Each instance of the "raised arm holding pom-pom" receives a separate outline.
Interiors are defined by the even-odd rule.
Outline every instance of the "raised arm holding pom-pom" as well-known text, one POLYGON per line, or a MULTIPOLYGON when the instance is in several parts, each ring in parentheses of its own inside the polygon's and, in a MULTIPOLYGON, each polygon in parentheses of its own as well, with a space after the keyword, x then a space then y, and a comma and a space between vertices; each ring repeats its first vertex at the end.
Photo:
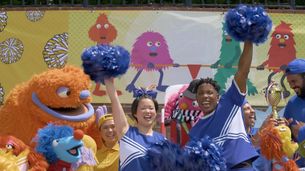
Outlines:
POLYGON ((118 139, 120 140, 125 133, 126 133, 129 128, 129 125, 126 117, 122 106, 120 102, 113 83, 114 78, 110 78, 105 80, 105 84, 107 93, 111 101, 112 110, 115 126, 116 132, 117 130, 118 139))
POLYGON ((241 92, 242 93, 246 93, 246 82, 248 77, 249 71, 250 73, 250 68, 252 60, 253 46, 252 42, 248 41, 245 41, 244 45, 244 49, 242 53, 239 61, 237 73, 235 74, 234 79, 236 82, 241 92))
POLYGON ((154 123, 157 115, 158 105, 157 101, 154 99, 156 94, 149 90, 141 89, 135 92, 135 98, 132 104, 131 112, 137 123, 135 127, 129 125, 123 109, 121 105, 113 83, 113 78, 105 79, 106 90, 112 104, 112 108, 113 116, 119 140, 120 148, 120 170, 124 171, 143 170, 147 171, 154 170, 145 156, 148 149, 151 145, 161 141, 165 140, 162 134, 158 133, 153 130, 154 123))
POLYGON ((134 127, 129 125, 115 88, 113 82, 113 78, 125 74, 129 66, 130 56, 128 51, 120 46, 98 45, 89 48, 84 51, 82 57, 84 70, 90 77, 93 81, 105 83, 107 93, 111 101, 114 122, 118 137, 120 146, 120 164, 119 166, 121 171, 137 170, 139 171, 143 170, 148 171, 153 170, 145 156, 148 148, 153 144, 157 142, 162 141, 165 139, 161 134, 153 131, 153 128, 157 113, 158 108, 158 104, 156 100, 156 92, 144 89, 138 89, 134 90, 134 94, 135 98, 131 106, 132 115, 138 124, 134 127))
POLYGON ((216 81, 210 78, 202 78, 196 86, 196 96, 199 106, 205 115, 191 130, 189 134, 192 139, 199 139, 207 135, 212 138, 214 142, 222 147, 224 156, 226 160, 227 169, 236 171, 241 170, 253 170, 252 166, 252 162, 256 159, 258 155, 256 151, 247 136, 243 121, 241 107, 245 100, 245 96, 247 91, 246 84, 252 60, 253 48, 253 43, 261 43, 265 41, 271 28, 272 24, 270 19, 261 7, 248 7, 244 5, 240 5, 235 9, 230 10, 227 14, 226 17, 227 32, 235 39, 239 41, 244 41, 244 48, 239 61, 238 68, 231 86, 228 89, 220 98, 219 95, 219 87, 216 81), (262 21, 263 22, 254 23, 257 21, 262 21), (257 20, 256 16, 260 18, 257 20))

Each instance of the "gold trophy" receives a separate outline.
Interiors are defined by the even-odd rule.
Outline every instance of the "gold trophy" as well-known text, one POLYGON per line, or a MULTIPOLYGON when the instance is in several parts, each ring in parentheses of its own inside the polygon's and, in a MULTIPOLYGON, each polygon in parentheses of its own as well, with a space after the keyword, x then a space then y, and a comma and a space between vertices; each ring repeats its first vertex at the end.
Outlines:
POLYGON ((279 121, 278 125, 275 125, 273 128, 277 130, 279 137, 277 137, 281 140, 282 144, 282 148, 283 152, 288 158, 292 158, 294 156, 293 155, 298 148, 298 144, 292 141, 291 140, 291 131, 289 127, 285 124, 283 119, 279 118, 279 116, 277 112, 277 107, 281 100, 283 96, 282 95, 282 90, 278 83, 275 83, 273 80, 269 85, 266 90, 266 99, 268 104, 272 106, 272 117, 278 121, 279 121))
POLYGON ((274 119, 280 119, 278 114, 277 111, 277 107, 280 102, 282 98, 282 90, 278 83, 275 83, 273 80, 269 85, 266 90, 266 99, 268 104, 272 106, 272 114, 274 119))

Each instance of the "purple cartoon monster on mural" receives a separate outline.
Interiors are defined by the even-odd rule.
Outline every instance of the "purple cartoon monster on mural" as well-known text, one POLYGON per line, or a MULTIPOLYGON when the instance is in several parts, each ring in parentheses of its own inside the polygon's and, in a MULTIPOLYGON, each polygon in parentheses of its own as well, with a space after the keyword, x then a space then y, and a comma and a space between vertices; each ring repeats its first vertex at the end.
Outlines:
POLYGON ((135 88, 135 84, 143 70, 148 72, 151 71, 158 71, 160 74, 159 80, 156 89, 164 92, 169 85, 162 85, 164 74, 163 70, 167 69, 170 66, 178 67, 178 64, 174 64, 169 52, 167 43, 164 37, 158 32, 149 31, 145 32, 139 36, 133 46, 131 53, 131 65, 138 71, 134 78, 131 82, 126 88, 127 91, 132 92, 135 88))

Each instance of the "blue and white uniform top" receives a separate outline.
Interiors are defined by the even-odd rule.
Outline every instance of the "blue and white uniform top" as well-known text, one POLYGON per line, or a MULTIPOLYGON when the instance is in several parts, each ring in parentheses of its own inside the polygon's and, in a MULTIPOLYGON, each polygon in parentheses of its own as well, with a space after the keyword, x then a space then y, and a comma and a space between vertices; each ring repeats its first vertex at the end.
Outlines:
POLYGON ((285 108, 284 115, 285 118, 288 119, 292 118, 293 119, 293 123, 291 124, 295 124, 297 119, 297 121, 305 122, 305 99, 303 99, 295 95, 289 100, 285 108))
MULTIPOLYGON (((295 95, 289 100, 285 108, 284 114, 284 118, 288 119, 287 120, 291 118, 293 119, 293 122, 290 124, 292 125, 296 124, 296 120, 297 121, 305 122, 305 99, 303 99, 295 95)), ((300 158, 300 159, 296 161, 297 165, 300 167, 305 167, 305 158, 301 157, 300 158)), ((296 139, 293 140, 300 142, 300 141, 296 139)))
POLYGON ((224 95, 222 95, 216 108, 214 112, 200 119, 196 125, 191 129, 189 134, 192 139, 200 139, 207 135, 214 140, 215 143, 222 147, 224 157, 226 160, 227 167, 228 169, 244 161, 251 159, 255 159, 258 155, 255 149, 252 145, 246 133, 244 124, 243 120, 243 116, 241 107, 243 103, 245 98, 245 94, 241 93, 234 79, 231 86, 224 95))
POLYGON ((153 171, 153 170, 145 157, 147 151, 150 147, 152 145, 158 142, 166 140, 165 139, 165 137, 161 134, 154 131, 152 136, 146 135, 141 134, 138 129, 138 128, 130 126, 128 130, 125 134, 120 140, 119 142, 120 146, 120 170, 123 171, 153 171))

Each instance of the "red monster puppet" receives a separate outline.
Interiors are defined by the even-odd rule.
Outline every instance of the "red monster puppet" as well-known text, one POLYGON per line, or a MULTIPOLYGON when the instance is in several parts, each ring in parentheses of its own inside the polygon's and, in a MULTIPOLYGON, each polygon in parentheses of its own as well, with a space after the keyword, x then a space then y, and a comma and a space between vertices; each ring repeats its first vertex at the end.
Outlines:
MULTIPOLYGON (((267 66, 272 72, 268 77, 268 85, 269 85, 271 81, 273 76, 277 73, 285 70, 289 62, 290 62, 295 59, 296 59, 296 51, 295 46, 294 35, 292 32, 291 24, 285 23, 284 21, 280 21, 282 22, 277 26, 275 28, 271 36, 272 39, 270 43, 270 48, 268 52, 269 56, 267 60, 263 62, 260 66, 257 67, 258 70, 262 70, 267 66)), ((290 94, 285 85, 284 84, 285 75, 283 74, 281 78, 281 87, 282 85, 284 91, 283 94, 284 98, 288 97, 290 94)))
MULTIPOLYGON (((109 44, 113 42, 116 39, 117 35, 117 31, 115 27, 109 21, 107 15, 102 13, 103 14, 100 14, 96 21, 97 22, 93 25, 91 27, 88 32, 89 37, 90 39, 98 44, 109 44)), ((107 93, 103 90, 100 90, 100 83, 96 83, 96 86, 94 91, 93 92, 94 95, 99 96, 103 96, 107 93)), ((121 95, 122 93, 121 91, 117 91, 118 95, 121 95)))
POLYGON ((0 136, 0 148, 3 150, 8 151, 12 151, 15 156, 17 156, 24 151, 24 150, 29 149, 30 151, 27 157, 27 160, 23 161, 26 163, 24 163, 19 166, 21 168, 25 168, 26 166, 28 170, 35 171, 46 171, 49 165, 48 164, 45 158, 40 154, 34 151, 35 150, 31 148, 24 143, 24 142, 17 138, 13 136, 6 135, 4 136, 0 136))
POLYGON ((195 94, 190 91, 191 87, 195 85, 190 84, 190 87, 187 83, 186 85, 182 86, 177 93, 172 94, 169 98, 169 99, 165 105, 165 119, 167 122, 170 121, 170 137, 171 141, 179 144, 183 147, 188 140, 189 140, 188 135, 189 130, 196 122, 202 114, 200 109, 195 98, 195 94))

